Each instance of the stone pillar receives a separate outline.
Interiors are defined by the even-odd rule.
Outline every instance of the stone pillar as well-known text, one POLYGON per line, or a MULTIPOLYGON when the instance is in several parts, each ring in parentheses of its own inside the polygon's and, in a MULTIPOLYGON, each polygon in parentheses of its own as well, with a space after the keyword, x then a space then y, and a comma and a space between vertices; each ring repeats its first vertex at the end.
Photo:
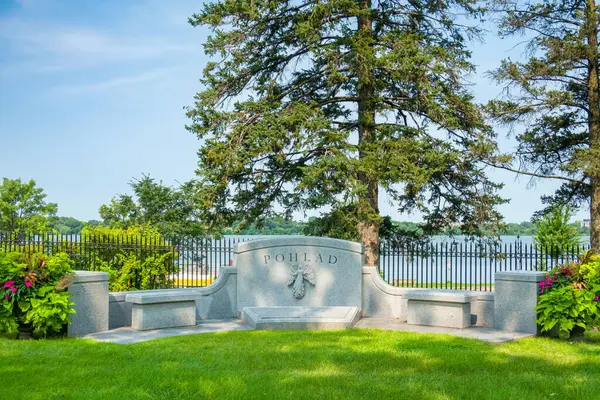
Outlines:
POLYGON ((538 298, 538 283, 544 279, 546 273, 541 271, 499 271, 495 273, 495 300, 494 304, 495 320, 495 327, 502 330, 535 334, 539 333, 537 324, 535 322, 537 318, 535 308, 538 298))
POLYGON ((108 274, 104 272, 80 271, 75 271, 73 282, 69 289, 71 300, 75 303, 74 308, 77 314, 71 314, 72 323, 68 325, 68 336, 84 336, 91 333, 106 331, 109 329, 109 305, 108 274))

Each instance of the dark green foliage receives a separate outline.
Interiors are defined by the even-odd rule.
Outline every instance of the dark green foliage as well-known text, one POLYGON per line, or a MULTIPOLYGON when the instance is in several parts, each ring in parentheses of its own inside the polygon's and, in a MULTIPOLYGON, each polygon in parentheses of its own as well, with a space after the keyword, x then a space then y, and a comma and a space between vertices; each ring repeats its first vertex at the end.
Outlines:
MULTIPOLYGON (((530 221, 526 221, 518 223, 504 223, 504 229, 501 234, 514 236, 518 235, 523 236, 533 236, 536 234, 537 230, 535 223, 530 221)), ((569 223, 570 227, 575 230, 576 234, 580 236, 589 235, 589 229, 578 222, 569 223)))
MULTIPOLYGON (((342 211, 326 213, 320 217, 312 217, 306 222, 285 219, 281 217, 265 218, 260 226, 255 223, 243 229, 238 229, 240 224, 236 223, 224 230, 224 234, 229 235, 233 234, 246 235, 302 235, 336 237, 356 241, 360 240, 357 228, 357 221, 350 218, 346 221, 342 211)), ((383 218, 379 232, 382 239, 394 237, 401 237, 415 239, 426 235, 419 223, 404 221, 393 221, 389 216, 383 218)), ((516 236, 534 236, 537 231, 536 223, 529 221, 525 221, 517 223, 503 223, 503 229, 499 232, 503 235, 516 236)), ((579 222, 571 222, 567 225, 579 236, 589 235, 589 228, 585 227, 579 222)), ((436 235, 443 235, 451 233, 455 235, 462 235, 461 229, 451 228, 434 232, 430 232, 427 236, 436 235)))
POLYGON ((203 10, 190 18, 190 24, 214 30, 204 47, 207 54, 217 59, 207 65, 202 82, 206 88, 196 95, 194 105, 188 108, 189 130, 204 141, 199 153, 199 205, 205 219, 215 226, 226 226, 237 220, 243 227, 255 220, 311 209, 327 210, 319 223, 309 224, 308 233, 317 232, 337 237, 356 238, 356 228, 362 240, 372 242, 382 220, 378 207, 378 187, 385 190, 400 212, 423 212, 427 229, 432 231, 457 223, 468 233, 478 233, 483 226, 496 224, 500 217, 493 207, 502 201, 495 193, 499 186, 489 181, 478 161, 494 150, 493 136, 463 85, 463 76, 473 71, 466 45, 468 38, 477 34, 477 29, 455 23, 458 17, 479 17, 480 11, 470 1, 428 2, 316 0, 300 1, 223 0, 204 4, 203 10))
POLYGON ((538 316, 537 322, 545 332, 556 329, 560 337, 567 338, 575 326, 587 329, 600 326, 600 257, 589 251, 579 257, 578 262, 568 263, 555 268, 548 273, 544 281, 539 283, 540 295, 536 309, 538 316))
MULTIPOLYGON (((322 236, 338 238, 353 241, 360 241, 360 236, 357 228, 358 224, 355 213, 346 208, 325 214, 323 216, 310 218, 303 231, 304 234, 311 236, 322 236)), ((395 246, 401 246, 409 242, 413 244, 423 244, 428 242, 429 235, 425 233, 420 224, 409 222, 402 222, 394 221, 388 216, 383 218, 379 228, 379 239, 388 241, 395 246)), ((445 232, 438 232, 437 233, 442 234, 445 232)))
POLYGON ((556 257, 576 247, 580 244, 579 235, 577 230, 569 221, 573 215, 572 209, 567 206, 555 206, 548 211, 545 215, 535 221, 536 231, 534 238, 536 245, 540 251, 544 251, 551 254, 556 257))
POLYGON ((0 251, 0 331, 13 332, 21 324, 30 324, 32 328, 44 334, 51 332, 60 332, 63 326, 70 322, 70 314, 76 313, 73 307, 74 303, 69 299, 69 294, 66 290, 72 281, 72 263, 67 254, 61 253, 50 256, 39 253, 28 255, 22 253, 0 251))
POLYGON ((491 101, 487 107, 490 114, 497 122, 510 126, 518 123, 524 126, 523 132, 517 135, 518 146, 514 155, 499 156, 493 163, 503 168, 524 173, 536 178, 553 178, 562 182, 562 186, 553 195, 542 198, 550 210, 555 204, 576 206, 592 204, 592 243, 597 249, 600 245, 600 218, 596 224, 596 215, 600 215, 600 109, 598 71, 599 56, 598 43, 598 27, 600 23, 600 9, 594 0, 575 0, 566 2, 559 0, 495 0, 494 4, 500 13, 500 34, 505 35, 524 35, 527 46, 526 54, 529 58, 524 62, 516 62, 510 59, 504 60, 499 68, 491 72, 492 78, 505 86, 505 99, 491 101))
POLYGON ((354 205, 347 205, 316 217, 310 218, 303 230, 303 234, 310 236, 322 236, 336 238, 353 241, 360 241, 360 235, 358 229, 359 222, 354 205))
POLYGON ((0 231, 4 231, 21 235, 46 232, 56 213, 58 206, 54 203, 46 203, 46 195, 42 189, 38 187, 33 179, 26 183, 18 179, 13 179, 3 178, 0 188, 0 231))
POLYGON ((126 229, 138 226, 145 226, 150 224, 164 236, 183 235, 195 235, 204 233, 204 227, 196 215, 196 209, 194 198, 196 191, 195 184, 191 182, 182 183, 177 189, 166 186, 145 174, 141 179, 134 179, 129 183, 135 195, 121 194, 113 198, 110 203, 101 206, 99 212, 105 223, 111 227, 126 229))
POLYGON ((536 233, 536 228, 534 223, 530 221, 525 221, 518 223, 506 223, 505 228, 502 233, 506 235, 532 236, 536 233))
POLYGON ((224 230, 224 234, 254 235, 302 235, 306 223, 283 218, 281 217, 275 217, 273 218, 266 218, 259 224, 255 223, 243 229, 238 229, 239 225, 240 224, 234 223, 231 228, 227 228, 224 230))
POLYGON ((51 223, 50 228, 58 233, 67 235, 80 233, 83 228, 86 224, 84 222, 71 217, 58 217, 51 223))
POLYGON ((177 257, 173 243, 166 241, 156 228, 147 225, 143 227, 132 226, 126 229, 113 227, 97 226, 86 226, 82 232, 82 242, 85 243, 85 248, 73 247, 70 251, 75 254, 79 253, 83 270, 98 270, 109 273, 109 290, 115 292, 137 290, 162 289, 172 287, 173 282, 171 276, 176 270, 173 262, 177 257))

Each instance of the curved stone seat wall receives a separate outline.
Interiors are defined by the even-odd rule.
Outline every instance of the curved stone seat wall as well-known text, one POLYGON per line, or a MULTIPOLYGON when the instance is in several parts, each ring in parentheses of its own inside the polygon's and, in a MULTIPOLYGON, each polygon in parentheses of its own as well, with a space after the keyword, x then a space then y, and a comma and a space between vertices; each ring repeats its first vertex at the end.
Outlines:
MULTIPOLYGON (((415 288, 404 288, 392 286, 385 282, 381 276, 377 267, 373 266, 366 266, 362 268, 362 290, 363 294, 362 303, 362 317, 372 318, 397 319, 403 321, 407 321, 407 294, 416 291, 427 291, 433 289, 415 288)), ((495 293, 491 292, 470 292, 476 294, 476 298, 471 301, 471 321, 473 326, 494 327, 494 305, 495 293)))
MULTIPOLYGON (((393 287, 385 282, 380 275, 377 267, 364 266, 362 270, 361 289, 354 292, 361 295, 360 309, 362 317, 407 320, 407 303, 406 294, 415 291, 427 290, 429 289, 393 287)), ((191 288, 177 289, 177 291, 188 291, 196 296, 196 320, 229 319, 239 317, 239 309, 237 303, 237 295, 238 271, 237 267, 222 267, 221 272, 217 279, 209 286, 201 288, 191 288)), ((126 301, 127 295, 142 292, 151 293, 157 291, 139 291, 135 292, 125 292, 109 293, 109 330, 124 326, 131 326, 131 302, 126 301)), ((491 292, 474 292, 479 295, 471 304, 472 322, 473 326, 483 326, 490 327, 494 326, 494 302, 495 294, 491 292)), ((281 285, 280 289, 289 289, 285 285, 281 285)))
POLYGON ((231 319, 235 317, 235 310, 237 295, 237 271, 235 267, 222 267, 219 275, 215 281, 207 287, 154 290, 123 292, 113 292, 109 294, 109 329, 114 329, 125 326, 131 326, 131 317, 132 303, 133 299, 145 293, 152 294, 163 293, 167 295, 171 294, 185 293, 191 295, 196 303, 196 320, 231 319))

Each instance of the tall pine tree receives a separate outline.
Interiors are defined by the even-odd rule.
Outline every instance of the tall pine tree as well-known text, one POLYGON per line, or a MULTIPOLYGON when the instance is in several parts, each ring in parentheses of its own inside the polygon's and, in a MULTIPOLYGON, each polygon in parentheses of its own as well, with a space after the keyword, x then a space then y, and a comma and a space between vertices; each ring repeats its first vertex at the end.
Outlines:
POLYGON ((286 215, 315 208, 339 213, 358 224, 358 238, 366 245, 366 264, 378 264, 380 214, 379 205, 381 187, 400 212, 421 212, 425 219, 424 229, 435 230, 450 225, 461 225, 465 231, 475 234, 501 218, 493 207, 502 201, 495 193, 500 186, 489 181, 478 161, 494 150, 493 137, 464 85, 464 76, 473 71, 466 42, 477 30, 456 22, 481 15, 470 0, 431 1, 367 0, 221 0, 206 4, 201 12, 190 17, 190 24, 208 26, 214 32, 205 45, 206 54, 219 59, 207 65, 202 82, 206 88, 195 96, 195 104, 188 108, 189 129, 204 141, 199 153, 200 206, 217 225, 235 219, 250 223, 283 210, 286 215))
POLYGON ((600 18, 600 6, 593 0, 535 0, 531 1, 513 0, 496 0, 495 4, 501 14, 500 29, 502 35, 523 35, 528 45, 529 59, 524 62, 504 60, 499 68, 491 73, 498 82, 506 85, 505 99, 489 102, 488 108, 492 116, 502 124, 522 123, 525 127, 523 132, 517 136, 519 144, 515 155, 498 157, 494 162, 496 166, 538 178, 560 179, 563 183, 555 195, 544 199, 549 205, 548 209, 563 205, 579 206, 583 203, 591 204, 591 242, 596 252, 600 252, 600 130, 599 59, 598 38, 600 18))

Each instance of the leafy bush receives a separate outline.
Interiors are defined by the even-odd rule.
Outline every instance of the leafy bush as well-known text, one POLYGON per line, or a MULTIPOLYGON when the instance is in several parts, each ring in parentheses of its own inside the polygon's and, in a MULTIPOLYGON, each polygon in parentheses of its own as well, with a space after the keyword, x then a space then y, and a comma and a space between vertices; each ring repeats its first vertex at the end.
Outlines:
POLYGON ((169 276, 175 269, 173 262, 175 255, 173 246, 165 240, 155 228, 148 225, 143 227, 132 227, 124 229, 100 226, 94 227, 86 226, 82 232, 85 236, 86 252, 82 267, 86 269, 103 271, 109 274, 109 291, 123 291, 168 288, 173 283, 169 276))
POLYGON ((600 255, 594 255, 589 251, 576 263, 569 263, 558 267, 549 272, 543 281, 539 283, 540 295, 536 309, 538 316, 537 322, 541 327, 542 332, 547 332, 556 327, 560 337, 568 337, 573 329, 578 326, 584 329, 599 325, 600 321, 600 255))
POLYGON ((70 315, 76 311, 71 307, 75 304, 69 300, 69 295, 66 290, 72 281, 72 264, 67 254, 61 253, 49 257, 39 253, 29 256, 16 252, 0 252, 0 298, 2 302, 0 309, 0 331, 14 332, 20 324, 29 325, 34 329, 45 334, 49 331, 59 332, 63 325, 70 323, 70 315))

